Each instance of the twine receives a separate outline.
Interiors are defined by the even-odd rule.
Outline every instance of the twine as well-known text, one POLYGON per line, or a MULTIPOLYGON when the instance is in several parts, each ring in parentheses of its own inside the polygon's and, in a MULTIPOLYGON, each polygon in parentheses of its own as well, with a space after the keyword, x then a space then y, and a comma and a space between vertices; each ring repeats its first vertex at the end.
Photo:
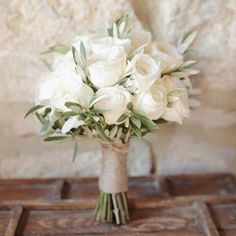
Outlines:
POLYGON ((128 144, 116 145, 109 143, 102 142, 102 154, 103 154, 102 158, 101 173, 99 179, 99 187, 100 191, 107 193, 114 193, 127 192, 128 188, 127 171, 127 164, 128 148, 128 144))

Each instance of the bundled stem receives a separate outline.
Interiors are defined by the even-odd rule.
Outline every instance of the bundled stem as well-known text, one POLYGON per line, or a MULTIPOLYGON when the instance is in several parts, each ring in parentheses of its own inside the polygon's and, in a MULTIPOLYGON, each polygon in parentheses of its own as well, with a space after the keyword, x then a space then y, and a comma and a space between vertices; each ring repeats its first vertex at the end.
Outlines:
POLYGON ((107 222, 119 224, 126 224, 129 219, 128 207, 127 200, 127 192, 128 188, 127 179, 127 160, 128 144, 123 144, 118 146, 113 144, 107 143, 102 143, 102 151, 103 155, 102 160, 102 166, 99 181, 100 194, 97 206, 95 211, 96 215, 96 220, 104 222, 107 222))
POLYGON ((100 194, 98 203, 95 211, 96 215, 96 220, 104 222, 115 223, 119 225, 120 224, 125 224, 128 222, 129 218, 128 208, 127 199, 127 194, 123 192, 121 193, 109 193, 101 192, 100 194))

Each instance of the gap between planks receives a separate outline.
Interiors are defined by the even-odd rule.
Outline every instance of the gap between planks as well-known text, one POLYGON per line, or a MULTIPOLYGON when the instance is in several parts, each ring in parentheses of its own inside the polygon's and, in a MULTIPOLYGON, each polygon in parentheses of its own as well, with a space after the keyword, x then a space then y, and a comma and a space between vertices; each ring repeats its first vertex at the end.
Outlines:
POLYGON ((214 222, 211 216, 210 212, 206 203, 199 201, 197 202, 195 202, 194 205, 200 219, 200 222, 203 228, 204 232, 206 236, 220 236, 220 235, 214 222))
POLYGON ((55 194, 54 200, 62 200, 64 193, 64 189, 66 184, 65 180, 61 179, 60 179, 56 181, 55 186, 55 190, 54 194, 55 194))

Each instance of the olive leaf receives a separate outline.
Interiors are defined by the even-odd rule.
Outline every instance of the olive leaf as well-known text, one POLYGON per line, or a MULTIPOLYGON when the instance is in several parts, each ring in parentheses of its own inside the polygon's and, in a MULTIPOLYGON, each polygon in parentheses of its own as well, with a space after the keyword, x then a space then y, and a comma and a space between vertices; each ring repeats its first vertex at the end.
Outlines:
POLYGON ((46 106, 47 105, 37 105, 29 109, 27 113, 25 114, 24 118, 25 118, 29 115, 42 108, 46 106))
POLYGON ((79 142, 75 141, 73 149, 72 161, 75 162, 77 156, 78 150, 78 143, 79 142))
POLYGON ((49 49, 40 53, 41 54, 46 54, 56 52, 62 54, 66 54, 70 49, 70 48, 62 44, 58 43, 54 45, 48 48, 49 49))
POLYGON ((79 104, 75 102, 66 102, 65 105, 66 107, 70 108, 74 106, 81 108, 83 107, 79 104))
POLYGON ((167 96, 176 97, 182 96, 186 94, 186 89, 184 88, 178 88, 174 90, 167 94, 169 95, 167 96))
POLYGON ((77 51, 75 47, 73 45, 72 47, 72 53, 74 62, 77 66, 79 64, 77 51))
POLYGON ((52 137, 48 137, 43 140, 46 141, 58 141, 63 140, 69 137, 67 136, 50 136, 52 137))
POLYGON ((82 65, 85 65, 86 63, 86 49, 83 42, 81 40, 80 45, 80 55, 82 63, 82 65))
POLYGON ((46 129, 48 129, 50 124, 50 120, 47 119, 44 123, 40 131, 40 132, 44 132, 48 130, 46 129))
POLYGON ((111 142, 113 140, 105 134, 104 130, 101 125, 97 122, 95 122, 96 128, 97 131, 99 136, 102 140, 111 142))
POLYGON ((142 133, 140 129, 133 125, 131 125, 132 129, 132 130, 137 137, 142 137, 142 133))
POLYGON ((191 31, 187 33, 182 35, 180 39, 179 38, 178 46, 178 50, 182 55, 185 54, 190 45, 192 44, 197 34, 197 32, 195 31, 191 31))
POLYGON ((108 98, 108 95, 96 96, 97 95, 93 96, 93 97, 90 102, 89 107, 90 108, 100 101, 106 98, 107 96, 108 98))
POLYGON ((150 119, 144 116, 139 115, 135 114, 135 115, 141 122, 143 126, 149 129, 151 129, 156 127, 156 124, 150 119))
POLYGON ((121 122, 125 121, 128 116, 128 115, 129 114, 125 113, 121 115, 117 120, 118 123, 123 123, 121 122))
POLYGON ((129 102, 127 105, 127 109, 131 111, 133 110, 133 106, 132 102, 129 102))
POLYGON ((133 117, 132 115, 131 120, 133 123, 137 128, 141 128, 141 121, 137 118, 134 116, 133 117))

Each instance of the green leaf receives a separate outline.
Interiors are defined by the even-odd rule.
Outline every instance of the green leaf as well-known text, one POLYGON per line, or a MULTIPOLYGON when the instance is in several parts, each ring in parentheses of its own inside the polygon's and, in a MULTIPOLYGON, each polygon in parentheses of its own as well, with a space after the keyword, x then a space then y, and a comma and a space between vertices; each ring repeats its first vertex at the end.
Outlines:
POLYGON ((145 112, 141 111, 136 111, 138 110, 132 112, 134 113, 134 114, 138 116, 145 116, 145 112))
POLYGON ((140 129, 139 129, 135 126, 131 125, 133 126, 131 126, 134 133, 137 137, 142 137, 142 133, 140 129))
POLYGON ((48 128, 50 124, 50 120, 47 119, 44 123, 40 131, 41 132, 45 132, 48 128))
POLYGON ((125 113, 121 115, 117 120, 118 123, 123 123, 121 122, 125 121, 128 116, 128 115, 129 114, 125 113))
POLYGON ((195 31, 191 32, 189 32, 183 35, 180 39, 178 43, 178 51, 182 54, 184 54, 189 47, 191 45, 195 38, 197 34, 197 32, 195 31))
POLYGON ((45 109, 43 116, 43 118, 47 117, 47 116, 52 110, 52 109, 48 107, 48 108, 45 109))
POLYGON ((74 145, 72 159, 72 161, 75 162, 77 156, 78 150, 78 143, 76 142, 75 141, 74 145))
POLYGON ((174 90, 169 93, 168 96, 178 97, 182 96, 186 94, 186 89, 184 88, 178 88, 174 90))
POLYGON ((154 122, 157 124, 163 124, 169 122, 165 120, 166 119, 160 118, 154 122))
POLYGON ((184 68, 182 69, 186 68, 190 68, 198 62, 194 60, 189 60, 191 61, 186 61, 181 64, 181 68, 184 68))
POLYGON ((46 105, 37 105, 29 109, 24 118, 25 118, 29 115, 40 109, 46 105))
POLYGON ((144 116, 142 116, 136 115, 136 116, 141 122, 143 126, 149 129, 155 128, 156 126, 156 124, 150 119, 144 116))
POLYGON ((53 71, 52 67, 45 59, 41 59, 41 60, 43 63, 48 69, 48 70, 52 72, 53 71))
POLYGON ((190 75, 195 75, 199 73, 199 70, 191 69, 192 68, 188 68, 181 70, 189 76, 190 75))
POLYGON ((137 128, 141 128, 141 121, 137 118, 134 116, 133 117, 132 115, 131 120, 133 123, 137 128))
POLYGON ((109 95, 95 96, 97 95, 93 96, 93 97, 90 102, 89 108, 90 108, 100 101, 107 97, 109 95))
POLYGON ((42 125, 43 125, 43 120, 37 111, 36 113, 35 111, 35 116, 42 125))
POLYGON ((76 66, 78 63, 77 56, 77 52, 75 47, 73 45, 72 47, 72 51, 73 59, 76 66))
POLYGON ((63 112, 62 114, 65 116, 76 116, 80 114, 77 112, 71 111, 67 111, 69 112, 63 112))
POLYGON ((66 46, 62 44, 56 44, 53 46, 49 47, 49 49, 45 51, 40 53, 41 54, 46 54, 56 52, 61 54, 65 54, 70 50, 69 47, 66 46))
POLYGON ((86 50, 83 42, 81 40, 80 45, 80 52, 81 60, 83 63, 84 66, 86 63, 86 50))
POLYGON ((112 37, 113 35, 112 28, 108 28, 107 30, 108 36, 112 37))
POLYGON ((127 109, 131 111, 133 110, 133 106, 132 102, 129 102, 127 105, 127 109))
POLYGON ((117 25, 115 22, 112 27, 113 33, 113 37, 118 38, 119 38, 119 34, 118 30, 117 25))
POLYGON ((81 108, 83 107, 79 104, 74 102, 66 102, 65 105, 66 107, 70 108, 74 106, 76 106, 80 108, 81 108))
POLYGON ((50 136, 52 137, 48 137, 43 140, 46 141, 58 141, 63 140, 69 137, 67 136, 50 136))
POLYGON ((105 134, 104 130, 100 124, 96 122, 95 125, 96 125, 96 129, 99 135, 102 140, 111 142, 113 140, 105 134))

